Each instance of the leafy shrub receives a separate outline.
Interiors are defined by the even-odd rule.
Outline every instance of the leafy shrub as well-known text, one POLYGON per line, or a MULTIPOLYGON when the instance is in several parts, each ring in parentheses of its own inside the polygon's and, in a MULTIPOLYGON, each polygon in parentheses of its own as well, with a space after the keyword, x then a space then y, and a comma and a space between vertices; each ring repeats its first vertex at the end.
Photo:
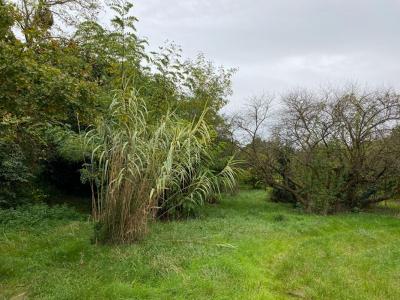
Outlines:
POLYGON ((261 189, 265 188, 265 184, 262 179, 256 172, 253 168, 248 168, 240 172, 239 181, 245 185, 252 187, 254 189, 261 189))
POLYGON ((26 194, 28 189, 29 181, 32 177, 28 167, 25 162, 25 157, 19 145, 12 142, 7 143, 7 142, 0 139, 0 207, 12 207, 27 201, 26 194))
POLYGON ((29 204, 20 206, 16 208, 0 209, 0 225, 11 228, 22 227, 27 228, 36 225, 41 225, 48 224, 49 221, 51 221, 82 220, 83 215, 79 213, 73 209, 65 205, 56 205, 51 207, 45 204, 41 203, 42 204, 29 204))

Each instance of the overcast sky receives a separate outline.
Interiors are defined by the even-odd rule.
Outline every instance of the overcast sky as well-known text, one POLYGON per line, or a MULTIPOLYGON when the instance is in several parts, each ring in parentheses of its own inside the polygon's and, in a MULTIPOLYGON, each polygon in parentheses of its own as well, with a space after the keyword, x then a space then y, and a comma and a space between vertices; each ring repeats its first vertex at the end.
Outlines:
POLYGON ((153 49, 163 44, 167 39, 182 46, 185 56, 192 57, 201 52, 216 64, 239 69, 234 78, 234 94, 227 109, 236 107, 250 96, 264 92, 274 92, 279 93, 287 89, 301 87, 317 87, 322 84, 337 84, 353 81, 374 86, 389 85, 400 88, 400 0, 136 0, 134 14, 139 18, 138 29, 141 36, 147 37, 153 49))

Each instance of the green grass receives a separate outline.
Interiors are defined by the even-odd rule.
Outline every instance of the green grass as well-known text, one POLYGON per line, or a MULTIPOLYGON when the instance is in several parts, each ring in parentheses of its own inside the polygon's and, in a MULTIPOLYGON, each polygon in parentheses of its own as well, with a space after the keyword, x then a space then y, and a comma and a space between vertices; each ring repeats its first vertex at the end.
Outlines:
POLYGON ((6 299, 21 294, 27 295, 30 299, 360 299, 400 299, 400 226, 399 211, 392 209, 390 213, 373 212, 323 217, 303 214, 285 205, 266 202, 267 195, 260 191, 244 191, 237 196, 225 198, 220 204, 207 207, 198 219, 153 224, 149 236, 139 244, 127 246, 97 246, 91 244, 92 226, 83 218, 76 218, 73 213, 68 220, 46 219, 40 223, 18 222, 0 227, 0 296, 6 299))

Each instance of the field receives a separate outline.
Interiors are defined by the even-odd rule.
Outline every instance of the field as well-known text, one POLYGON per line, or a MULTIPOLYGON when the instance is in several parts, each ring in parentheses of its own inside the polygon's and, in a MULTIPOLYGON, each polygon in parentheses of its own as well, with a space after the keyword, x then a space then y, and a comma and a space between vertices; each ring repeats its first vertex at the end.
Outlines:
POLYGON ((262 191, 243 191, 235 196, 225 196, 220 203, 206 207, 198 218, 172 222, 160 222, 152 224, 150 233, 144 241, 130 246, 100 246, 91 243, 92 227, 87 216, 67 208, 53 208, 45 212, 31 209, 29 213, 17 212, 13 221, 3 221, 0 230, 0 298, 31 299, 400 299, 400 212, 395 205, 383 206, 369 212, 351 213, 325 217, 305 214, 289 206, 268 202, 266 193, 262 191))

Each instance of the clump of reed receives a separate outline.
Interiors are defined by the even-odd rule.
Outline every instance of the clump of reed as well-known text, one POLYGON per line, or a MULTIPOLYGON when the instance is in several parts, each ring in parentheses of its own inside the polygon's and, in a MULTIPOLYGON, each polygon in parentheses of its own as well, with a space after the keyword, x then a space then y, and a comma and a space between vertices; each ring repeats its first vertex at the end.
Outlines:
POLYGON ((195 207, 204 204, 208 198, 220 193, 221 188, 232 188, 235 183, 235 163, 231 160, 221 172, 213 172, 208 168, 211 160, 210 154, 211 136, 203 115, 193 122, 189 122, 178 119, 173 113, 168 113, 156 122, 149 122, 145 103, 133 88, 130 92, 124 91, 117 93, 109 108, 107 116, 99 121, 87 135, 86 141, 92 150, 92 161, 87 167, 87 173, 91 174, 93 198, 93 215, 96 222, 96 240, 111 243, 129 243, 140 239, 147 233, 150 220, 162 215, 178 215, 177 212, 189 211, 195 207))

